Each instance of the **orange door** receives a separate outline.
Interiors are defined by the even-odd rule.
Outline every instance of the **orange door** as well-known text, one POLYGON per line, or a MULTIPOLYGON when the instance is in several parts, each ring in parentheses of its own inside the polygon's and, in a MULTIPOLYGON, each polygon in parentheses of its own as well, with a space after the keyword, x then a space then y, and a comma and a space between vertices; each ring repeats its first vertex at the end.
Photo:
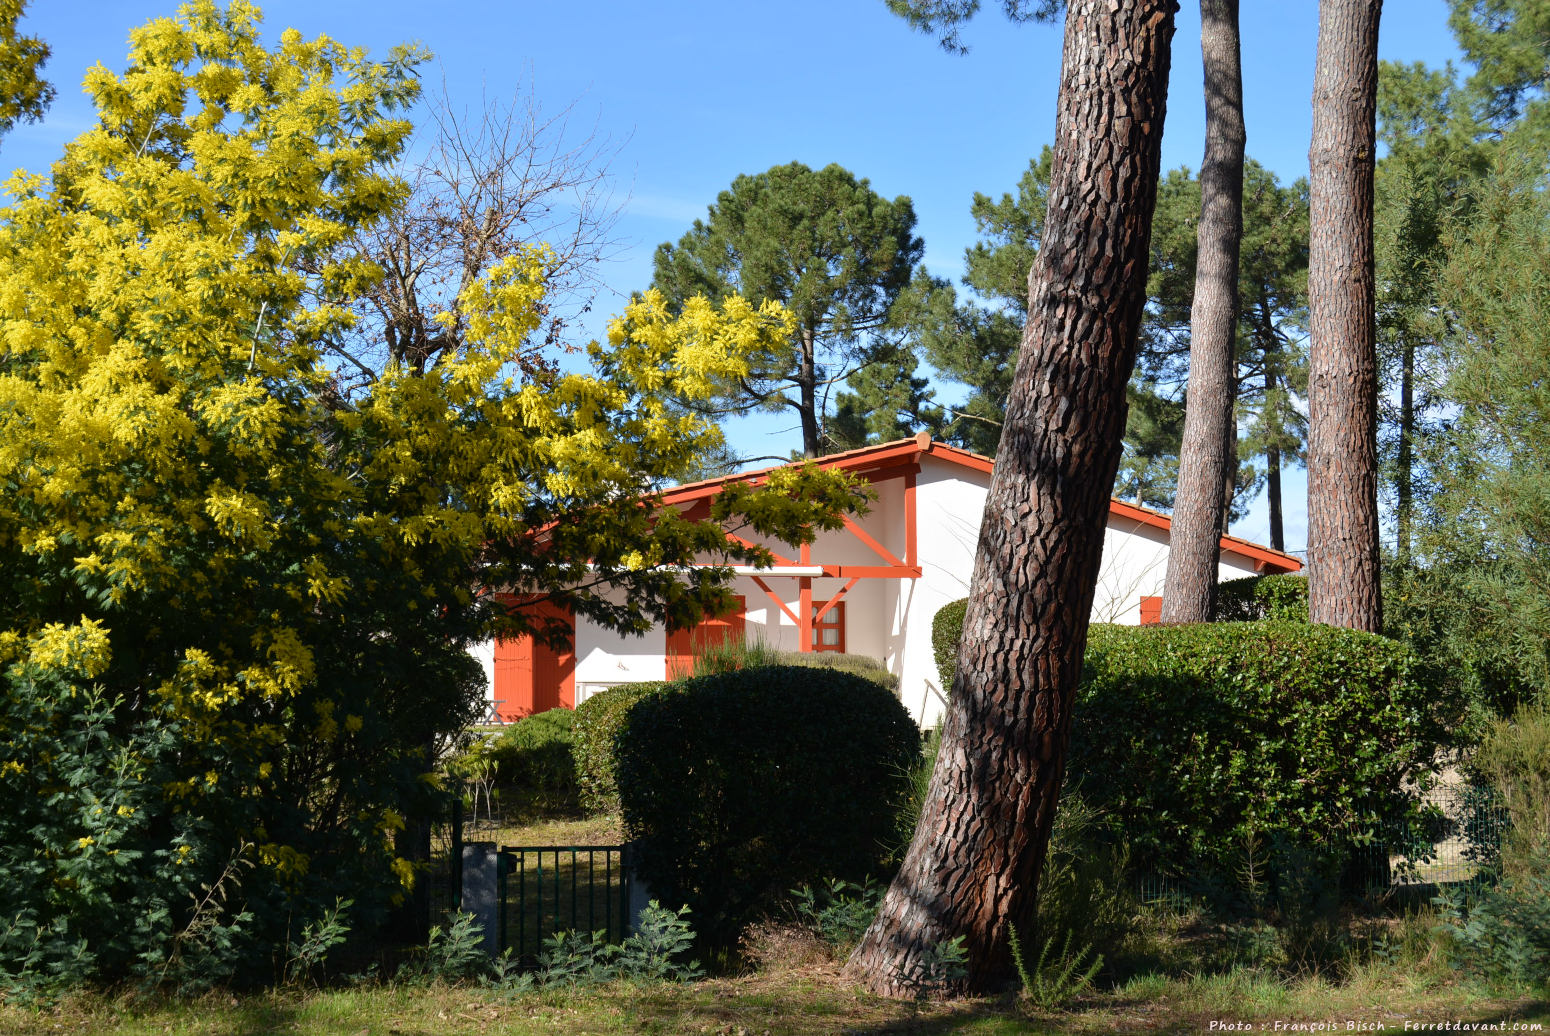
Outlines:
POLYGON ((496 640, 494 654, 494 711, 499 722, 513 722, 526 716, 558 707, 574 708, 575 624, 571 610, 545 602, 521 604, 514 597, 510 603, 539 620, 558 619, 570 627, 570 644, 562 649, 551 647, 530 636, 496 640))
POLYGON ((740 595, 734 595, 735 606, 732 612, 722 618, 707 618, 695 627, 668 632, 666 644, 666 674, 669 681, 693 675, 694 659, 708 649, 728 642, 741 644, 745 637, 745 599, 740 595))

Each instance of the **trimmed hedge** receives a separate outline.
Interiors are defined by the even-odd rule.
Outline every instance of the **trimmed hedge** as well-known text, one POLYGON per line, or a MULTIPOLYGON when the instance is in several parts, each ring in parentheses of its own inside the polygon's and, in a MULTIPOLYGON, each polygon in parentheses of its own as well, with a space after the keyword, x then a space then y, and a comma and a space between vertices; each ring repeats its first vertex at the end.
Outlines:
POLYGON ((968 600, 966 598, 948 603, 933 616, 932 637, 934 656, 944 696, 950 692, 957 668, 957 657, 968 600))
POLYGON ((1218 583, 1216 608, 1213 614, 1214 621, 1254 621, 1264 619, 1308 622, 1308 582, 1306 576, 1285 574, 1251 576, 1218 583))
POLYGON ((617 742, 617 783, 626 832, 634 842, 637 871, 662 903, 690 905, 696 929, 709 946, 730 946, 745 923, 773 906, 794 887, 835 877, 855 881, 878 874, 891 846, 895 808, 907 793, 908 771, 918 758, 921 737, 908 712, 892 694, 859 676, 831 669, 769 666, 693 678, 631 703, 617 742))
POLYGON ((1380 636, 1290 621, 1143 627, 1092 626, 1082 684, 1075 707, 1068 778, 1088 802, 1117 821, 1137 859, 1167 869, 1229 873, 1241 862, 1246 837, 1302 843, 1313 837, 1349 847, 1370 834, 1391 849, 1425 837, 1423 811, 1407 781, 1427 773, 1438 750, 1448 745, 1458 703, 1417 680, 1414 659, 1406 647, 1380 636))
POLYGON ((615 742, 630 708, 643 698, 662 693, 673 685, 660 682, 647 682, 619 685, 585 699, 574 711, 573 743, 580 808, 587 814, 610 814, 619 812, 619 801, 615 777, 615 742))
MULTIPOLYGON (((1253 621, 1263 619, 1281 619, 1306 622, 1308 618, 1307 579, 1298 575, 1277 574, 1239 578, 1219 583, 1214 621, 1253 621)), ((968 600, 964 598, 945 605, 934 615, 932 633, 935 660, 944 693, 949 690, 956 673, 957 655, 968 600)))

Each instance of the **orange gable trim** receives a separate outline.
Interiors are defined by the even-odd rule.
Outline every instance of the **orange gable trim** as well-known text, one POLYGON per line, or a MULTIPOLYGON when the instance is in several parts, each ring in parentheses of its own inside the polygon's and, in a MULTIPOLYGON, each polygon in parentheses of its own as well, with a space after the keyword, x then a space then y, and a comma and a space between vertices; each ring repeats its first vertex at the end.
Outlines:
MULTIPOLYGON (((925 454, 987 475, 994 469, 992 459, 929 438, 925 431, 912 438, 871 446, 818 458, 816 462, 821 468, 843 470, 866 475, 873 479, 911 476, 919 470, 920 458, 925 454)), ((770 472, 789 465, 779 465, 679 486, 663 492, 662 503, 679 506, 690 505, 713 496, 731 482, 745 482, 756 485, 764 481, 770 472)), ((1257 572, 1291 573, 1303 570, 1303 562, 1294 556, 1235 536, 1223 536, 1220 545, 1222 550, 1253 561, 1257 572)), ((1167 532, 1171 526, 1171 519, 1162 513, 1117 500, 1110 500, 1111 516, 1128 519, 1167 532)))

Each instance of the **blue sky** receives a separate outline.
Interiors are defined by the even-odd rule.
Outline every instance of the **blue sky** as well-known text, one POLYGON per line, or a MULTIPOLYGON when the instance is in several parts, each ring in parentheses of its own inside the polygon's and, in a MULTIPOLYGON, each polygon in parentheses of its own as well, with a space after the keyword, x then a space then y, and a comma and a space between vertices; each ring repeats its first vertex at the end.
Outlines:
MULTIPOLYGON (((633 290, 649 283, 651 252, 662 241, 677 240, 734 177, 798 159, 815 168, 835 161, 869 180, 878 193, 913 198, 930 270, 956 279, 975 233, 968 209, 972 193, 1009 191, 1040 146, 1052 141, 1061 38, 1060 25, 1011 25, 992 0, 963 34, 971 53, 952 56, 887 12, 881 0, 790 0, 780 5, 719 0, 663 0, 650 4, 598 0, 412 3, 401 0, 275 0, 261 5, 269 32, 291 27, 383 53, 394 44, 417 39, 437 55, 423 73, 429 85, 444 78, 455 104, 472 106, 531 90, 547 112, 575 103, 572 128, 611 140, 622 249, 605 270, 591 335, 633 290)), ((1287 180, 1306 174, 1317 7, 1315 0, 1244 0, 1242 30, 1248 153, 1287 180)), ((54 51, 46 72, 60 95, 43 124, 19 127, 0 144, 0 162, 44 171, 63 143, 89 125, 93 115, 78 86, 92 63, 122 68, 131 27, 175 10, 172 0, 33 0, 23 29, 47 39, 54 51)), ((1185 0, 1178 17, 1163 157, 1164 169, 1199 163, 1203 140, 1197 5, 1185 0)), ((1456 57, 1442 0, 1391 0, 1385 7, 1379 47, 1383 58, 1439 65, 1456 57)), ((734 444, 761 455, 801 445, 794 423, 781 415, 728 429, 734 444)), ((1303 546, 1305 490, 1300 471, 1287 480, 1287 546, 1303 546)), ((1268 534, 1262 505, 1233 530, 1262 542, 1268 534)))

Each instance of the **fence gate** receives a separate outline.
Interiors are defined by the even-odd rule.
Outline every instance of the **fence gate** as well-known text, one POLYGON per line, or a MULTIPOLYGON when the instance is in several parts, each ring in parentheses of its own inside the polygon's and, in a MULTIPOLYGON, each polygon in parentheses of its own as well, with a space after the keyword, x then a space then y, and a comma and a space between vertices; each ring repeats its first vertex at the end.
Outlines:
POLYGON ((629 934, 631 890, 628 854, 626 845, 500 846, 497 858, 498 952, 510 948, 513 958, 526 965, 535 964, 545 939, 560 931, 601 932, 605 941, 620 942, 629 934))

